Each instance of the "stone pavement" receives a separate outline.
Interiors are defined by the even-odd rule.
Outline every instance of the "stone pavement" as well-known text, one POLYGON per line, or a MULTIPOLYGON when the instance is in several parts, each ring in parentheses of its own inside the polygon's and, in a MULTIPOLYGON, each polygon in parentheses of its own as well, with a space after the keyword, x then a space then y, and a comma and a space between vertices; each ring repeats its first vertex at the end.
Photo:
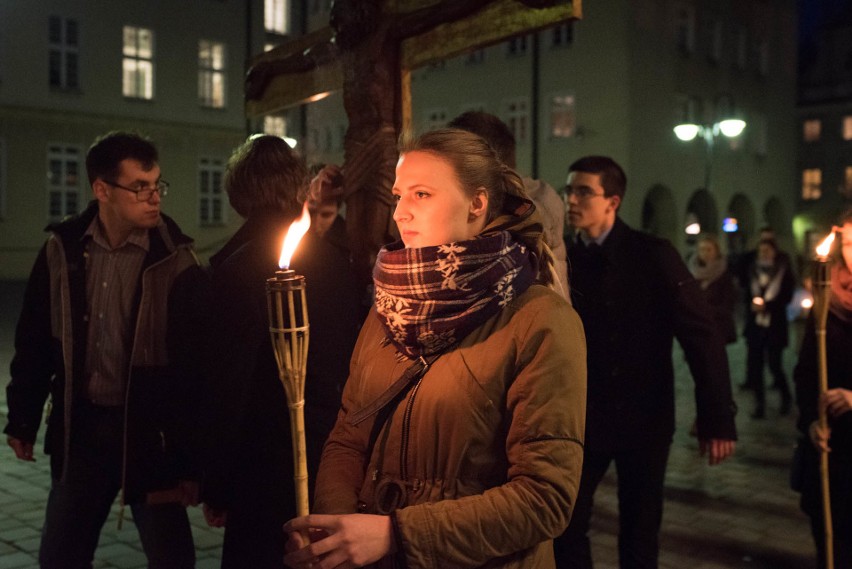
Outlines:
MULTIPOLYGON (((794 417, 778 417, 776 395, 770 391, 768 419, 761 421, 750 420, 751 401, 748 394, 735 393, 741 410, 738 419, 740 438, 735 457, 722 465, 710 468, 698 457, 697 442, 687 435, 695 413, 692 384, 680 351, 676 346, 674 355, 677 372, 678 428, 670 459, 666 484, 666 501, 661 538, 660 566, 664 569, 806 569, 814 566, 814 554, 806 517, 797 508, 798 495, 788 489, 789 464, 795 439, 794 417)), ((0 569, 35 568, 49 479, 48 460, 39 450, 36 463, 18 462, 4 444, 0 448, 0 569)), ((596 569, 617 569, 617 505, 614 468, 610 470, 598 491, 592 536, 596 569)), ((117 507, 103 530, 94 567, 131 569, 145 567, 145 559, 132 523, 126 523, 121 531, 116 530, 117 507)), ((5 425, 5 388, 12 351, 12 330, 20 307, 22 285, 0 282, 0 393, 0 424, 5 425)), ((207 528, 198 508, 190 508, 199 569, 218 567, 223 531, 207 528)), ((743 342, 728 347, 735 385, 742 381, 744 366, 743 342)), ((785 364, 791 370, 795 355, 788 349, 785 364)))

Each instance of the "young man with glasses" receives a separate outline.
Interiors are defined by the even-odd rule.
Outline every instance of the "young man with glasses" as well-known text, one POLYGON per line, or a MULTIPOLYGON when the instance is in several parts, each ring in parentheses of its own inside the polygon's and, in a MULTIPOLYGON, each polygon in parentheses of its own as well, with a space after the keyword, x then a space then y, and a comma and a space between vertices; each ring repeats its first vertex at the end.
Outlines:
POLYGON ((613 460, 618 474, 620 567, 657 568, 659 530, 662 517, 664 474, 675 425, 672 344, 676 336, 684 351, 696 385, 697 431, 702 454, 708 454, 710 465, 718 464, 733 453, 736 436, 733 402, 724 339, 720 336, 696 281, 670 242, 632 229, 617 216, 626 190, 626 177, 621 167, 609 157, 587 156, 571 164, 566 187, 569 222, 577 234, 568 247, 572 301, 584 324, 587 344, 588 384, 586 434, 582 474, 576 505, 566 533, 554 540, 557 568, 592 568, 588 533, 595 490, 613 460))
POLYGON ((46 399, 50 395, 44 451, 50 455, 52 477, 39 556, 41 567, 90 567, 102 527, 118 492, 123 506, 130 505, 150 567, 188 568, 194 566, 194 548, 185 506, 198 500, 189 438, 198 367, 191 357, 199 352, 192 344, 201 322, 205 280, 192 249, 192 242, 159 208, 169 185, 160 178, 157 150, 149 140, 132 133, 112 132, 96 140, 86 156, 87 173, 95 198, 83 213, 48 228, 50 236, 39 254, 29 279, 18 327, 9 383, 7 441, 19 459, 33 461, 33 448, 46 399))

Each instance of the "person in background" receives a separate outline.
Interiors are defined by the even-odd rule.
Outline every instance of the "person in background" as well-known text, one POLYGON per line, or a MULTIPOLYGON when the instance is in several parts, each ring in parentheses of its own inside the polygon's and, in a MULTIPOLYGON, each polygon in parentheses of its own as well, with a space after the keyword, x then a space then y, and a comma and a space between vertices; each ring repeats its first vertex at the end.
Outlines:
POLYGON ((736 287, 732 274, 728 271, 727 260, 723 254, 717 236, 710 234, 704 234, 698 237, 696 252, 689 260, 688 265, 690 272, 698 282, 706 301, 710 307, 720 334, 727 344, 736 343, 737 336, 734 312, 737 301, 736 287))
POLYGON ((493 149, 479 136, 459 129, 440 129, 402 143, 393 191, 397 204, 394 215, 402 240, 381 249, 374 273, 376 304, 363 327, 353 357, 340 415, 323 452, 313 513, 286 523, 293 549, 284 559, 290 567, 362 567, 376 562, 378 567, 470 567, 553 568, 552 538, 562 532, 571 515, 580 474, 585 416, 585 345, 579 317, 555 288, 552 259, 542 240, 542 227, 516 173, 501 162, 493 149), (312 530, 317 540, 303 548, 298 531, 312 530))
POLYGON ((603 156, 586 156, 570 164, 566 187, 569 221, 578 232, 568 249, 573 304, 583 321, 588 347, 588 403, 582 479, 574 513, 566 532, 554 542, 558 568, 592 568, 589 536, 594 493, 612 461, 618 472, 620 567, 657 567, 665 472, 675 425, 675 394, 672 347, 675 336, 681 344, 695 382, 697 418, 696 428, 702 454, 707 454, 711 465, 719 464, 734 452, 736 434, 727 353, 699 285, 669 242, 632 229, 617 214, 627 188, 626 173, 613 159, 603 156))
MULTIPOLYGON (((552 252, 557 275, 559 279, 563 296, 570 301, 568 283, 565 242, 563 237, 565 222, 565 210, 564 203, 555 190, 546 182, 528 177, 523 177, 524 190, 526 194, 535 204, 544 227, 544 240, 552 252)), ((494 115, 479 111, 468 111, 453 119, 447 126, 469 131, 482 137, 495 149, 502 162, 512 169, 516 169, 516 142, 513 134, 506 124, 494 115)))
MULTIPOLYGON (((755 248, 741 254, 732 263, 733 273, 743 295, 746 320, 748 319, 752 297, 750 284, 751 280, 751 270, 757 261, 759 245, 761 241, 770 241, 776 244, 776 254, 778 264, 793 268, 789 254, 780 248, 775 229, 768 225, 760 228, 755 248)), ((748 379, 739 385, 740 390, 754 390, 757 386, 748 379)), ((782 390, 781 384, 773 380, 771 388, 775 390, 782 390)))
POLYGON ((755 406, 751 418, 761 419, 766 417, 764 373, 764 362, 767 362, 781 395, 780 414, 785 415, 789 413, 793 401, 782 362, 783 351, 788 342, 787 306, 791 300, 795 289, 795 279, 786 257, 781 256, 775 240, 764 240, 758 244, 757 255, 749 270, 748 289, 749 301, 744 334, 747 344, 746 384, 753 387, 755 394, 755 406))
POLYGON ((161 213, 161 204, 169 186, 161 177, 157 149, 150 140, 132 132, 111 132, 95 140, 86 157, 87 174, 95 198, 81 214, 49 227, 50 237, 40 251, 27 284, 23 308, 18 324, 7 396, 9 412, 5 434, 18 459, 33 461, 33 447, 47 397, 51 402, 44 449, 50 456, 51 482, 39 555, 41 568, 91 568, 101 529, 120 490, 122 509, 129 504, 150 568, 193 568, 195 560, 193 541, 185 507, 197 502, 197 467, 192 435, 200 392, 196 339, 202 329, 206 280, 188 238, 173 220, 161 213))
MULTIPOLYGON (((284 551, 283 523, 296 514, 289 412, 270 339, 265 283, 277 271, 282 242, 291 223, 299 216, 307 190, 308 172, 302 160, 279 136, 252 136, 230 156, 223 183, 232 207, 246 220, 224 247, 210 258, 213 299, 210 305, 210 329, 207 374, 210 382, 209 405, 203 418, 206 456, 202 492, 206 520, 213 527, 225 527, 222 568, 279 568, 284 551)), ((322 447, 338 413, 342 389, 348 373, 348 363, 361 321, 358 294, 348 257, 309 230, 298 245, 290 266, 306 280, 310 335, 305 393, 306 440, 309 480, 314 482, 322 447)))
POLYGON ((828 390, 820 395, 817 341, 813 314, 809 318, 797 364, 793 374, 796 391, 796 400, 800 413, 797 425, 805 441, 800 444, 801 475, 800 484, 802 510, 809 515, 820 569, 826 567, 825 540, 819 468, 819 451, 829 451, 829 481, 833 530, 834 568, 852 567, 852 349, 852 229, 852 210, 847 210, 842 216, 837 230, 841 241, 840 251, 831 268, 831 295, 826 327, 826 343, 828 390), (820 428, 818 418, 820 406, 826 410, 828 417, 828 428, 820 428))

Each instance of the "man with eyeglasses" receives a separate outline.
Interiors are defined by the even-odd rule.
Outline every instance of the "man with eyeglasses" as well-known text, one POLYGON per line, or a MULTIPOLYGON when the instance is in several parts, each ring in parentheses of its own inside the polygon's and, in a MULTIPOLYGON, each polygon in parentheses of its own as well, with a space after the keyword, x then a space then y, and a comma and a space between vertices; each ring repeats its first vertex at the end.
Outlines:
POLYGON ((33 448, 46 399, 50 395, 44 451, 50 456, 52 483, 48 499, 39 556, 41 567, 91 567, 101 528, 119 491, 122 516, 125 504, 129 505, 151 568, 193 568, 195 553, 185 505, 198 502, 190 441, 193 393, 198 377, 193 341, 201 323, 205 279, 192 248, 192 241, 159 209, 169 185, 161 179, 157 150, 150 141, 134 133, 112 132, 97 139, 87 152, 86 165, 94 199, 83 213, 49 227, 50 236, 40 252, 31 273, 18 326, 7 396, 9 411, 5 434, 18 459, 34 461, 33 448))
POLYGON ((573 305, 583 320, 587 343, 588 387, 586 435, 583 467, 577 502, 567 531, 553 542, 558 569, 593 567, 588 536, 594 493, 611 462, 615 462, 618 481, 619 513, 619 555, 621 568, 656 568, 658 561, 658 537, 662 516, 665 469, 675 425, 674 374, 672 360, 673 338, 679 339, 695 382, 698 434, 701 455, 709 454, 709 465, 719 464, 733 453, 736 439, 735 416, 725 344, 700 293, 699 286, 670 242, 633 229, 619 218, 618 211, 626 191, 626 174, 613 159, 602 156, 586 156, 570 165, 567 181, 568 218, 577 235, 567 244, 573 305))

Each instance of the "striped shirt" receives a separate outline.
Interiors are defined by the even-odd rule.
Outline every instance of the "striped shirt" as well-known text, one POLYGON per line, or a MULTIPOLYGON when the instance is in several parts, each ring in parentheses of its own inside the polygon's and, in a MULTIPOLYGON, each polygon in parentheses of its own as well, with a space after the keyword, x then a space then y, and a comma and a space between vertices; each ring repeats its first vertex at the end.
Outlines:
POLYGON ((105 406, 123 406, 133 339, 134 301, 143 263, 149 248, 148 231, 144 229, 134 230, 122 244, 115 248, 111 247, 96 216, 84 234, 86 269, 88 339, 85 370, 87 396, 94 404, 105 406))

